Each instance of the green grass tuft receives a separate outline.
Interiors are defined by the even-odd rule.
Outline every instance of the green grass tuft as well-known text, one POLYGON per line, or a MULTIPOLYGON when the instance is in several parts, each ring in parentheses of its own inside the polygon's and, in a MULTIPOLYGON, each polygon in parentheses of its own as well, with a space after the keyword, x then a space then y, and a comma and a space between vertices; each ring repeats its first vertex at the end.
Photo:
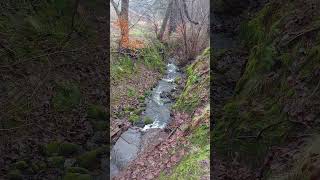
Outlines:
POLYGON ((58 88, 56 95, 53 98, 53 104, 55 109, 59 111, 69 111, 76 107, 80 104, 81 99, 81 95, 79 87, 74 84, 62 84, 64 85, 59 85, 58 88))
POLYGON ((88 117, 93 119, 102 121, 106 121, 108 117, 107 111, 106 111, 104 106, 98 105, 90 105, 88 108, 88 117))

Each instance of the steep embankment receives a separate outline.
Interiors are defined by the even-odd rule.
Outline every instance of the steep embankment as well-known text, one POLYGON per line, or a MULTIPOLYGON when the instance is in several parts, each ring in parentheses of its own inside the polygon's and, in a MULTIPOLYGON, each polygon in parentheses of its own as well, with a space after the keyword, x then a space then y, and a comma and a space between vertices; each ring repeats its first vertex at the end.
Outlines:
POLYGON ((145 98, 150 95, 153 88, 164 72, 165 64, 163 57, 159 50, 165 48, 160 44, 153 44, 149 46, 139 50, 140 54, 138 57, 132 58, 128 56, 121 55, 114 56, 111 65, 111 98, 110 102, 111 106, 111 133, 110 133, 112 141, 114 143, 124 130, 125 131, 132 123, 134 124, 139 123, 141 113, 145 110, 145 98))
POLYGON ((247 22, 244 22, 240 29, 240 38, 248 51, 249 55, 244 72, 236 85, 234 96, 221 108, 221 113, 216 121, 217 125, 213 133, 217 156, 225 160, 224 168, 219 169, 225 173, 217 172, 220 179, 226 178, 233 179, 298 179, 319 177, 319 149, 315 144, 318 140, 311 140, 311 136, 319 139, 319 106, 320 98, 319 94, 320 50, 320 25, 319 2, 297 0, 293 1, 284 0, 269 2, 247 22), (303 148, 303 146, 307 146, 307 150, 303 148))
POLYGON ((164 136, 160 137, 149 144, 139 156, 123 171, 114 179, 152 179, 156 178, 165 179, 184 179, 192 177, 197 178, 202 177, 206 179, 209 179, 209 98, 209 49, 207 49, 194 63, 187 68, 187 72, 188 78, 186 82, 182 79, 178 79, 177 83, 184 87, 182 94, 178 99, 174 107, 175 110, 173 114, 172 121, 168 127, 162 131, 167 132, 164 136))
POLYGON ((91 179, 99 175, 101 168, 99 158, 106 154, 107 148, 107 121, 108 113, 107 109, 108 95, 107 89, 108 75, 107 71, 109 68, 106 60, 107 38, 106 27, 108 20, 106 16, 105 2, 101 0, 95 1, 95 3, 80 1, 77 12, 74 3, 79 1, 19 1, 1 0, 0 35, 0 95, 0 179, 91 179), (99 123, 99 127, 94 125, 99 123))

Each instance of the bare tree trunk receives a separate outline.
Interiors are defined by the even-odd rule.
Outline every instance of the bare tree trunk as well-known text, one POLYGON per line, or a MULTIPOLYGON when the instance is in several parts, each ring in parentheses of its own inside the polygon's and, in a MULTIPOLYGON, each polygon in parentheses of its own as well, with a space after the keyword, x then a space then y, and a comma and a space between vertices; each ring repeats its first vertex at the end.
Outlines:
POLYGON ((175 0, 170 0, 170 1, 166 10, 166 13, 161 26, 158 38, 161 42, 163 38, 163 37, 167 24, 169 18, 171 13, 173 2, 175 0))
POLYGON ((122 48, 128 48, 129 46, 129 16, 128 18, 129 10, 129 0, 121 0, 121 12, 119 9, 118 5, 112 0, 111 1, 111 2, 115 10, 117 15, 118 15, 118 19, 121 33, 119 44, 119 47, 122 48))
POLYGON ((196 25, 199 23, 194 21, 193 21, 189 15, 188 10, 186 3, 186 0, 182 0, 184 12, 188 20, 192 23, 196 25))
POLYGON ((179 11, 178 7, 177 0, 174 0, 174 2, 171 9, 169 24, 169 39, 171 34, 171 33, 176 31, 177 24, 179 15, 179 14, 178 10, 179 11))
POLYGON ((119 19, 120 21, 121 36, 120 43, 120 47, 127 48, 129 45, 129 19, 128 15, 129 5, 129 0, 121 0, 121 10, 119 19))

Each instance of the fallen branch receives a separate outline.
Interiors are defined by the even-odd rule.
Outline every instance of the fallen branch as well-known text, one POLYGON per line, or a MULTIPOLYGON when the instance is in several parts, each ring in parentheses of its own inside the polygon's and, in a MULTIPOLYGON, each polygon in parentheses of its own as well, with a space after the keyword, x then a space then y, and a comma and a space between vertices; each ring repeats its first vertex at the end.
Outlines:
POLYGON ((259 132, 257 135, 245 136, 238 136, 237 139, 247 139, 251 138, 252 139, 256 139, 258 141, 262 136, 263 132, 264 132, 269 129, 286 121, 280 121, 276 123, 274 123, 272 124, 267 126, 261 130, 259 132))
POLYGON ((316 27, 314 27, 306 30, 295 33, 295 36, 291 38, 285 42, 281 43, 280 47, 281 46, 286 46, 291 43, 291 42, 304 35, 311 32, 315 31, 320 30, 320 26, 316 27))
POLYGON ((179 127, 175 127, 171 132, 167 138, 165 139, 169 139, 174 133, 177 129, 179 127))

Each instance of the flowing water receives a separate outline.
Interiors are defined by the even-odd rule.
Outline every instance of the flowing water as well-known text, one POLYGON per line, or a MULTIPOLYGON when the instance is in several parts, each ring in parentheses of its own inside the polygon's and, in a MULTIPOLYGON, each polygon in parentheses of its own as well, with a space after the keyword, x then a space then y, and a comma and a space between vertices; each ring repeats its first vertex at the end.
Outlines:
POLYGON ((167 68, 165 77, 159 81, 157 86, 154 88, 150 97, 146 99, 146 109, 141 116, 141 120, 147 117, 153 120, 153 123, 146 125, 142 127, 133 126, 123 133, 112 148, 111 152, 110 171, 111 177, 119 173, 119 171, 128 165, 128 163, 135 159, 143 147, 142 141, 148 132, 152 129, 158 128, 163 129, 170 121, 170 109, 173 103, 170 97, 176 88, 175 79, 182 76, 177 67, 174 63, 174 59, 169 59, 169 63, 167 64, 167 68))

